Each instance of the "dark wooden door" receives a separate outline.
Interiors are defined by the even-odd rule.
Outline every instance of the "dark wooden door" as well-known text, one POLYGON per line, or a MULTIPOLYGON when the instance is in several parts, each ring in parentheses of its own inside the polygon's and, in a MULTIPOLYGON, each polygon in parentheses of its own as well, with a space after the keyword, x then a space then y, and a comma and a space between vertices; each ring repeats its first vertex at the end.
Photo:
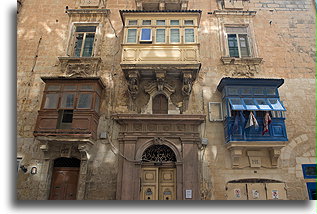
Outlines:
POLYGON ((79 168, 71 167, 55 167, 53 171, 52 180, 51 190, 49 200, 76 200, 77 188, 79 173, 79 168))
POLYGON ((166 96, 162 94, 158 94, 160 95, 156 95, 153 99, 152 107, 153 111, 153 114, 168 114, 168 100, 166 96))

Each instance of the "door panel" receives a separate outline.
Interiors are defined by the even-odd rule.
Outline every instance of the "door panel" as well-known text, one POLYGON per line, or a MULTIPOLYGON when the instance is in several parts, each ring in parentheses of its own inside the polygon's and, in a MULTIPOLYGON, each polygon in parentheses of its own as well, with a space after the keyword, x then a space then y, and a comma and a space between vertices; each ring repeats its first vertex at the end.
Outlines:
POLYGON ((227 200, 247 200, 246 184, 244 183, 228 183, 227 188, 227 200))
POLYGON ((142 170, 141 181, 141 200, 157 200, 158 198, 157 193, 158 195, 157 189, 158 191, 158 168, 145 168, 142 170))
POLYGON ((51 191, 49 200, 76 200, 77 188, 79 172, 79 168, 75 168, 71 167, 72 168, 54 168, 53 172, 52 179, 51 191))
POLYGON ((270 200, 287 200, 286 192, 285 188, 285 184, 283 183, 268 183, 266 184, 267 194, 267 199, 270 200))
POLYGON ((175 189, 176 184, 175 173, 176 170, 174 169, 166 169, 162 168, 159 172, 159 200, 176 200, 175 189))
POLYGON ((247 183, 248 199, 249 200, 266 200, 266 196, 265 185, 264 183, 247 183))
POLYGON ((175 177, 176 173, 176 169, 172 168, 144 168, 142 169, 141 180, 141 190, 140 199, 143 200, 176 200, 176 179, 175 177))

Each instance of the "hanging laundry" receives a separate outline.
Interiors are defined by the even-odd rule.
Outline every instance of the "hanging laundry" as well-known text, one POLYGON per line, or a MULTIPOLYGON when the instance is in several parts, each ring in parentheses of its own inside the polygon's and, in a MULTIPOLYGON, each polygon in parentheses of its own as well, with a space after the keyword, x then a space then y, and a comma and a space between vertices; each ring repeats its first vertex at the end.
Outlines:
POLYGON ((265 113, 263 124, 264 122, 264 128, 262 134, 263 135, 267 132, 269 131, 269 125, 272 121, 270 116, 268 111, 267 113, 266 111, 266 115, 265 113))
POLYGON ((249 118, 245 127, 246 128, 248 128, 252 126, 258 127, 259 126, 257 121, 253 113, 251 111, 249 117, 249 118))

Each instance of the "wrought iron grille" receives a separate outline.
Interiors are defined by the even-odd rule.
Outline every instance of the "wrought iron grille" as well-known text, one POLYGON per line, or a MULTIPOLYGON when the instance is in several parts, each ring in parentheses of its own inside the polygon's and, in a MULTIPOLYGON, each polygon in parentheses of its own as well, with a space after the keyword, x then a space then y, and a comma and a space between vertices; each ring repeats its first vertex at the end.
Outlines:
POLYGON ((153 161, 154 162, 176 162, 176 158, 175 154, 168 146, 164 145, 153 145, 151 146, 145 150, 142 156, 142 161, 147 162, 153 161))
POLYGON ((54 160, 54 167, 80 167, 80 160, 79 160, 76 158, 68 158, 60 157, 62 158, 58 158, 54 160))

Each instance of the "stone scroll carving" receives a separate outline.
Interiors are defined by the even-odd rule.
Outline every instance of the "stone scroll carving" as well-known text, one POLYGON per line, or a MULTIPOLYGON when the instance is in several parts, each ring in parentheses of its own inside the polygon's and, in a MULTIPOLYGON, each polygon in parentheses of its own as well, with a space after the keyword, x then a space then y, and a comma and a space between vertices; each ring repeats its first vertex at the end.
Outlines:
POLYGON ((184 73, 183 75, 183 79, 182 94, 186 97, 188 97, 190 94, 192 90, 193 81, 192 74, 190 73, 184 73))
POLYGON ((100 67, 101 58, 97 57, 84 58, 66 57, 59 57, 59 59, 61 66, 61 71, 65 76, 70 77, 80 77, 97 76, 99 71, 100 67))

